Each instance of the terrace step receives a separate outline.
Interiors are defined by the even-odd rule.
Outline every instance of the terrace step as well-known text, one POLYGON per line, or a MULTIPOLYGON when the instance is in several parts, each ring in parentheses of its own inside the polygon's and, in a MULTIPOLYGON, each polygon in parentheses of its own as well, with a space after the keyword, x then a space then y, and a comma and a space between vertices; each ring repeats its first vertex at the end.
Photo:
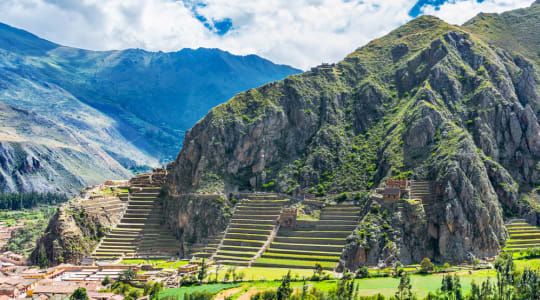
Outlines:
POLYGON ((277 243, 288 243, 297 244, 320 245, 339 245, 344 246, 346 242, 345 239, 334 238, 308 238, 288 237, 278 236, 273 240, 277 243))
POLYGON ((225 260, 216 260, 216 263, 222 265, 230 265, 245 266, 249 266, 249 261, 233 260, 227 259, 223 259, 225 260))
POLYGON ((277 222, 274 220, 266 220, 248 219, 241 219, 233 218, 231 221, 232 223, 237 224, 246 224, 265 225, 273 225, 277 222))
POLYGON ((331 238, 340 238, 344 239, 349 235, 351 234, 351 231, 301 231, 297 230, 295 231, 284 231, 280 232, 280 236, 287 237, 310 237, 331 238))
POLYGON ((253 240, 262 241, 266 241, 268 237, 268 235, 254 234, 234 233, 228 233, 225 238, 228 239, 247 240, 253 240))
POLYGON ((229 228, 229 229, 228 233, 232 234, 233 233, 253 234, 257 234, 268 235, 272 232, 271 231, 270 229, 263 230, 259 229, 241 228, 229 228))
POLYGON ((357 223, 357 220, 360 218, 357 216, 345 216, 333 215, 323 214, 320 216, 320 220, 326 220, 347 221, 353 221, 357 223))
POLYGON ((335 262, 339 262, 339 256, 319 256, 321 257, 310 256, 306 255, 306 256, 283 255, 281 255, 265 254, 263 256, 264 258, 281 259, 290 259, 294 260, 311 261, 320 261, 335 262))
POLYGON ((273 226, 273 224, 260 224, 242 223, 230 223, 229 229, 234 228, 253 229, 267 229, 272 230, 273 226))
POLYGON ((257 247, 261 247, 264 243, 264 241, 256 240, 240 240, 228 239, 224 239, 223 244, 223 245, 230 246, 238 246, 257 247))
POLYGON ((279 249, 293 250, 308 251, 314 251, 331 252, 342 253, 343 245, 328 245, 306 244, 299 244, 285 243, 281 243, 273 242, 270 247, 270 250, 273 251, 279 249))

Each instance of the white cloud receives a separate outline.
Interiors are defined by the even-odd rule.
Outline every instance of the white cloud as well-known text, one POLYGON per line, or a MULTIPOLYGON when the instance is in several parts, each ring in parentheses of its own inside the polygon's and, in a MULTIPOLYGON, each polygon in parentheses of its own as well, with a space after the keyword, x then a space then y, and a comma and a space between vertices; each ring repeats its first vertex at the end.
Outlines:
MULTIPOLYGON (((257 54, 270 59, 274 62, 288 64, 305 69, 323 62, 335 62, 365 43, 388 32, 409 20, 408 10, 415 5, 416 0, 259 0, 255 1, 237 0, 190 0, 205 4, 198 6, 197 13, 210 20, 232 19, 233 28, 222 37, 207 29, 194 15, 190 8, 183 1, 167 0, 1 0, 0 5, 0 21, 32 32, 42 37, 61 44, 95 50, 141 48, 149 50, 174 51, 187 47, 191 48, 204 47, 220 48, 236 54, 257 54)), ((480 4, 470 1, 452 1, 437 11, 431 6, 423 7, 424 12, 434 14, 453 23, 460 23, 480 11, 500 11, 529 5, 532 0, 487 0, 480 4)))
POLYGON ((433 6, 426 6, 421 10, 425 14, 434 15, 444 20, 449 23, 461 25, 476 15, 481 12, 488 13, 500 13, 509 10, 531 6, 532 0, 487 0, 479 3, 475 0, 452 0, 435 9, 433 6))

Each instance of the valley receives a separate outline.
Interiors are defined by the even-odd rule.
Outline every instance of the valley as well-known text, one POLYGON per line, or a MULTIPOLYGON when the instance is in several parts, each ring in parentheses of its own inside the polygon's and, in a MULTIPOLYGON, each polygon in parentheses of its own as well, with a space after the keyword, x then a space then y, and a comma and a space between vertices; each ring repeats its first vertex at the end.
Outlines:
MULTIPOLYGON (((0 187, 10 192, 38 190, 76 195, 49 212, 48 222, 32 248, 23 243, 29 261, 23 265, 3 263, 5 283, 0 285, 13 292, 8 297, 73 298, 84 291, 91 299, 300 299, 540 299, 540 67, 538 63, 540 0, 527 7, 498 14, 480 14, 459 27, 432 16, 422 15, 353 51, 339 62, 317 66, 303 73, 253 56, 237 56, 215 49, 182 50, 174 53, 154 53, 136 49, 95 52, 60 46, 5 26, 0 27, 15 43, 0 38, 1 70, 0 141, 0 187), (230 87, 229 91, 206 94, 216 90, 219 81, 230 87), (202 72, 193 75, 188 66, 195 66, 202 72), (197 96, 181 98, 195 90, 201 91, 197 96), (181 78, 189 87, 176 89, 181 78), (47 101, 36 101, 54 90, 47 101), (212 76, 208 66, 216 67, 212 76)), ((5 201, 10 209, 25 208, 22 204, 5 201)))
POLYGON ((200 119, 210 109, 241 91, 297 73, 299 70, 283 65, 278 65, 254 55, 238 56, 216 49, 185 49, 172 53, 154 53, 136 49, 98 52, 67 47, 42 39, 28 32, 0 23, 0 157, 0 191, 6 192, 59 191, 74 196, 85 186, 97 184, 109 179, 126 179, 135 173, 145 172, 173 159, 181 146, 184 132, 200 119), (20 165, 25 161, 29 161, 32 166, 20 165))

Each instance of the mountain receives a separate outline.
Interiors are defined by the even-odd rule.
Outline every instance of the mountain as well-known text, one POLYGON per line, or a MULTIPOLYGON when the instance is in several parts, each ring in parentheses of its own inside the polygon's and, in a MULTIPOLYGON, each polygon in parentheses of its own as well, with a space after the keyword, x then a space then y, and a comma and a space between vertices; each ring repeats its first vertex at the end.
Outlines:
MULTIPOLYGON (((4 153, 14 153, 13 147, 22 149, 16 156, 25 160, 37 159, 42 167, 27 174, 16 169, 17 163, 3 163, 0 181, 0 191, 29 191, 37 189, 64 192, 75 192, 84 186, 98 183, 111 178, 127 178, 134 171, 145 169, 173 159, 181 145, 184 131, 192 126, 210 109, 241 91, 300 72, 285 65, 278 65, 254 55, 239 56, 217 49, 185 49, 173 53, 151 52, 135 49, 116 51, 90 51, 62 46, 40 38, 30 33, 0 23, 0 100, 7 105, 4 111, 8 115, 14 111, 23 111, 30 116, 28 127, 42 128, 43 135, 22 129, 25 125, 14 121, 13 127, 5 126, 3 144, 9 149, 4 153), (41 161, 42 150, 54 152, 49 161, 41 161), (49 138, 44 126, 52 129, 54 137, 49 138), (61 179, 51 179, 60 172, 68 175, 61 179), (72 148, 78 150, 77 155, 64 151, 72 148), (38 177, 43 179, 33 182, 38 177)), ((0 162, 9 161, 12 157, 0 157, 0 162)))
POLYGON ((450 25, 434 17, 422 16, 358 49, 336 64, 319 66, 307 72, 240 93, 213 109, 186 134, 182 150, 174 162, 169 165, 167 209, 168 221, 182 239, 194 241, 200 236, 183 236, 184 225, 202 221, 170 208, 191 206, 194 194, 221 193, 248 190, 296 193, 303 191, 325 196, 353 191, 362 208, 361 223, 350 238, 341 258, 352 270, 360 265, 399 260, 403 263, 417 263, 426 256, 438 262, 461 262, 497 255, 508 236, 504 224, 505 217, 521 216, 538 225, 540 218, 538 184, 540 177, 540 101, 538 52, 540 5, 537 1, 531 7, 497 15, 480 15, 462 26, 450 25), (429 196, 422 200, 384 201, 377 188, 383 187, 387 178, 408 178, 425 183, 429 196))

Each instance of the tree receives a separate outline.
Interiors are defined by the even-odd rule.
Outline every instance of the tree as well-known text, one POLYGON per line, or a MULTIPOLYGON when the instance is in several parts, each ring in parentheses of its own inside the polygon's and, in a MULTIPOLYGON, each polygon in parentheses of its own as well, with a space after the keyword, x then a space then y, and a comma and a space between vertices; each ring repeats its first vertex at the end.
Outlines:
POLYGON ((75 300, 88 300, 89 298, 85 287, 80 287, 75 290, 74 291, 70 298, 70 299, 75 300))
POLYGON ((316 263, 314 267, 314 273, 320 276, 322 276, 323 272, 323 268, 321 264, 320 263, 316 263))
POLYGON ((150 299, 157 299, 159 294, 163 289, 163 283, 159 282, 155 282, 152 287, 150 293, 149 292, 150 299))
POLYGON ((423 273, 427 273, 434 270, 434 265, 429 258, 428 259, 427 257, 423 259, 420 264, 421 268, 421 272, 423 273))
POLYGON ((369 270, 366 266, 361 266, 356 272, 356 278, 366 278, 370 277, 369 270))
POLYGON ((406 274, 400 278, 400 282, 398 286, 398 290, 395 295, 396 298, 400 300, 408 300, 413 299, 412 289, 412 285, 411 285, 409 276, 406 274))
POLYGON ((480 263, 480 260, 476 258, 472 260, 473 267, 475 270, 480 263))
POLYGON ((401 276, 397 274, 399 273, 398 272, 401 267, 402 267, 402 263, 398 260, 399 261, 396 261, 393 265, 394 276, 401 276))
POLYGON ((200 269, 199 268, 199 272, 197 276, 197 277, 200 282, 202 282, 206 276, 207 270, 206 262, 205 258, 203 258, 200 269))
POLYGON ((516 286, 516 293, 515 297, 518 299, 540 299, 540 274, 538 270, 532 270, 529 268, 524 268, 523 272, 517 281, 516 286))
POLYGON ((107 276, 103 279, 101 284, 106 287, 107 286, 111 283, 111 279, 110 279, 109 275, 105 275, 107 276))
POLYGON ((220 269, 221 269, 221 265, 218 264, 216 268, 215 274, 216 273, 215 280, 216 284, 218 282, 218 278, 220 269))
POLYGON ((443 268, 447 273, 450 268, 450 264, 448 263, 444 263, 443 268))
POLYGON ((43 246, 42 245, 39 249, 38 254, 38 264, 41 269, 45 269, 46 268, 49 266, 49 262, 43 246))
POLYGON ((292 293, 292 289, 290 285, 290 280, 291 278, 290 269, 287 274, 283 277, 281 284, 278 288, 277 291, 277 299, 280 300, 288 299, 292 293))
POLYGON ((441 287, 441 291, 446 294, 447 298, 445 299, 454 300, 459 300, 463 299, 461 285, 459 277, 456 275, 453 276, 449 275, 444 275, 443 278, 441 287))
POLYGON ((119 274, 118 280, 124 282, 129 282, 135 279, 136 275, 134 271, 130 268, 128 268, 128 269, 119 274))
POLYGON ((515 268, 515 265, 513 261, 513 257, 511 253, 502 253, 495 261, 494 266, 497 272, 497 285, 498 299, 501 300, 507 299, 511 299, 512 289, 510 288, 513 283, 513 276, 515 268))

